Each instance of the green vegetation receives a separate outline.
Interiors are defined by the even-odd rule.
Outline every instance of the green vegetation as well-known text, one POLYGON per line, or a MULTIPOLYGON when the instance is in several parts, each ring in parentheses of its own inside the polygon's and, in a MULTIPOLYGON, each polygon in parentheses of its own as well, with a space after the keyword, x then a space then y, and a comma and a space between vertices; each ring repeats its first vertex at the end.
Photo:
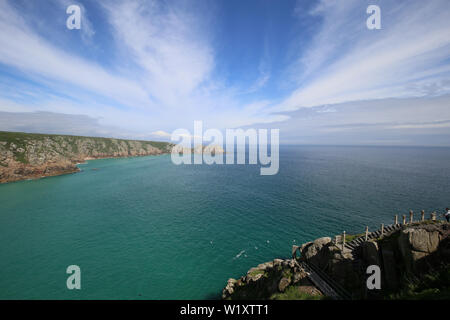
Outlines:
POLYGON ((253 271, 252 271, 248 274, 252 277, 254 277, 260 274, 263 274, 265 278, 266 277, 269 276, 262 270, 255 270, 253 271))
POLYGON ((167 146, 168 144, 165 142, 159 142, 151 141, 147 143, 151 145, 151 146, 156 147, 156 148, 164 150, 167 146))
MULTIPOLYGON (((8 150, 13 143, 17 147, 13 151, 14 156, 17 161, 26 164, 27 162, 26 156, 27 144, 28 141, 34 139, 32 134, 21 133, 9 132, 4 132, 0 131, 0 141, 7 142, 5 146, 8 150)), ((38 135, 37 139, 42 139, 42 137, 38 135)))
MULTIPOLYGON (((430 220, 426 220, 424 221, 423 221, 411 224, 414 226, 415 225, 423 225, 436 224, 440 224, 445 222, 441 220, 434 220, 436 221, 430 220)), ((438 213, 436 218, 439 219, 439 215, 438 213)))
POLYGON ((68 144, 73 145, 77 139, 84 139, 86 138, 94 140, 97 143, 105 143, 107 146, 112 144, 112 140, 120 141, 124 141, 127 143, 130 141, 136 141, 151 145, 158 148, 163 148, 170 144, 169 142, 150 141, 142 140, 119 139, 113 138, 98 137, 80 136, 67 135, 45 134, 30 133, 18 132, 12 132, 0 131, 0 141, 5 141, 8 145, 12 142, 16 143, 21 143, 21 141, 34 140, 44 140, 45 138, 49 138, 55 141, 58 141, 58 138, 66 138, 65 140, 71 143, 68 144))
POLYGON ((51 135, 39 134, 32 134, 20 132, 10 132, 0 131, 0 141, 4 141, 8 144, 12 143, 20 143, 21 141, 30 140, 42 140, 46 137, 50 136, 51 135))
POLYGON ((284 293, 277 293, 271 296, 270 299, 273 300, 327 300, 328 298, 324 296, 320 295, 313 295, 300 291, 300 287, 298 286, 289 286, 284 293))
POLYGON ((408 276, 404 276, 404 283, 406 284, 400 292, 388 295, 388 299, 399 300, 397 299, 406 300, 450 300, 450 269, 448 264, 444 264, 438 269, 433 269, 419 278, 410 275, 408 276))
MULTIPOLYGON (((70 157, 79 153, 79 148, 82 142, 89 150, 93 150, 105 154, 111 154, 117 152, 125 146, 128 148, 128 153, 131 154, 132 142, 136 142, 140 143, 142 147, 151 146, 155 147, 163 151, 167 151, 172 144, 167 142, 146 141, 136 140, 131 140, 97 137, 89 137, 65 135, 43 134, 35 134, 19 132, 10 132, 0 131, 0 142, 3 142, 4 148, 13 152, 15 160, 24 164, 28 163, 27 156, 28 152, 27 147, 33 144, 35 153, 43 153, 48 152, 47 148, 55 149, 57 153, 70 157), (34 144, 38 141, 48 141, 50 145, 40 143, 34 144)), ((139 148, 139 144, 135 145, 139 148)), ((1 150, 2 145, 0 145, 1 150)))
POLYGON ((346 242, 349 242, 353 240, 362 236, 364 236, 364 233, 360 233, 362 234, 349 235, 351 234, 346 235, 345 238, 346 242))
POLYGON ((283 277, 291 279, 290 278, 292 277, 292 273, 291 270, 287 269, 288 270, 284 270, 283 273, 283 277))

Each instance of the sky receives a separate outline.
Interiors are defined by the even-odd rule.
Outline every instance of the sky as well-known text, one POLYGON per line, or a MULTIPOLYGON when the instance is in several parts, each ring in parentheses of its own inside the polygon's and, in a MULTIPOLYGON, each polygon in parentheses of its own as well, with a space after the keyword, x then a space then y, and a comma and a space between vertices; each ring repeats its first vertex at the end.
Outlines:
POLYGON ((192 132, 194 120, 202 120, 204 128, 275 128, 280 130, 280 142, 294 144, 450 146, 450 2, 446 0, 280 0, 210 0, 144 1, 0 0, 0 130, 83 135, 156 140, 168 140, 175 129, 184 128, 192 132), (66 8, 77 4, 81 9, 81 29, 68 29, 66 8), (381 12, 381 29, 367 29, 368 5, 378 5, 381 12))

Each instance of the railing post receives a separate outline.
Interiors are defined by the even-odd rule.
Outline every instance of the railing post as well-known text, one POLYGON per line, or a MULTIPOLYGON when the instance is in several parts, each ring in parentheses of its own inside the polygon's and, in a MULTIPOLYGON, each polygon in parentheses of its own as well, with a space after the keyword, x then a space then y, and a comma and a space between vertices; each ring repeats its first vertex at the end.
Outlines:
POLYGON ((368 239, 368 226, 366 226, 365 235, 365 241, 369 240, 368 239))
POLYGON ((384 224, 381 224, 381 236, 385 235, 384 234, 384 224))
POLYGON ((343 235, 342 248, 343 253, 344 251, 346 239, 346 233, 347 232, 343 231, 343 235))
POLYGON ((410 219, 410 223, 413 223, 413 212, 411 209, 409 212, 410 219))
POLYGON ((421 212, 421 221, 423 222, 425 219, 425 212, 423 209, 421 212))
POLYGON ((431 214, 431 219, 432 221, 436 221, 436 213, 434 212, 432 213, 431 214))
POLYGON ((402 219, 403 217, 402 221, 403 219, 402 224, 405 225, 406 223, 406 215, 402 215, 402 219))
POLYGON ((398 215, 395 215, 395 223, 393 224, 398 225, 398 215))

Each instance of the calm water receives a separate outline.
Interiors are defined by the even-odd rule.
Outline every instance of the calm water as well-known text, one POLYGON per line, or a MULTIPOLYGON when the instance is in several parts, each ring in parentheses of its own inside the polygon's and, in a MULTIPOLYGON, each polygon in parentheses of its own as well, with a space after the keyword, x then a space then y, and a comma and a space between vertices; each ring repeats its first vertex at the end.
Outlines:
POLYGON ((286 147, 280 149, 280 172, 274 176, 259 176, 259 166, 239 165, 194 165, 174 166, 168 156, 152 156, 139 158, 96 160, 80 166, 83 171, 76 174, 0 185, 0 299, 95 299, 201 299, 218 297, 228 278, 241 276, 251 267, 277 257, 289 257, 292 245, 343 232, 363 232, 365 224, 374 229, 381 223, 392 223, 395 213, 405 213, 409 210, 441 210, 450 204, 450 148, 313 147, 286 147), (80 265, 82 275, 82 290, 66 290, 66 267, 72 264, 80 265))

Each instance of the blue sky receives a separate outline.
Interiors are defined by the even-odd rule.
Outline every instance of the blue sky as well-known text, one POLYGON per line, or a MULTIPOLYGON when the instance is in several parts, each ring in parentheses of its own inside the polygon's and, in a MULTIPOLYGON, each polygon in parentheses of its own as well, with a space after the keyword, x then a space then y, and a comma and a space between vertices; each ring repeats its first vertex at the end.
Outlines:
POLYGON ((194 120, 203 120, 206 128, 234 128, 238 127, 279 128, 281 141, 287 143, 322 144, 418 145, 450 145, 450 2, 446 0, 414 1, 351 0, 341 1, 286 0, 278 1, 251 0, 144 1, 0 0, 0 130, 77 134, 163 140, 176 128, 192 129, 194 120), (371 3, 381 7, 382 30, 368 30, 366 26, 366 9, 371 3), (81 30, 66 29, 66 9, 71 3, 82 7, 81 30))

